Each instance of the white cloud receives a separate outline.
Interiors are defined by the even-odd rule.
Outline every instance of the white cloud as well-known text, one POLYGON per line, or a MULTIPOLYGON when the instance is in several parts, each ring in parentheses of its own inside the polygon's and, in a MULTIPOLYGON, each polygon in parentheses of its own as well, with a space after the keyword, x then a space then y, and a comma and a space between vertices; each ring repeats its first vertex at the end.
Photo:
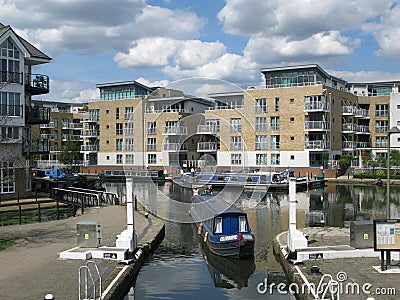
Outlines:
POLYGON ((50 79, 50 93, 39 97, 41 99, 51 101, 55 101, 74 102, 78 103, 87 102, 99 99, 99 91, 92 88, 95 87, 95 84, 91 82, 75 81, 62 81, 54 80, 50 79))
POLYGON ((266 36, 273 35, 281 35, 298 39, 313 35, 320 32, 335 30, 346 30, 358 28, 369 19, 377 16, 385 10, 385 6, 392 2, 389 0, 361 0, 357 1, 339 0, 292 0, 280 1, 274 0, 270 1, 258 0, 227 0, 224 8, 219 12, 218 17, 223 24, 224 28, 227 33, 236 34, 247 36, 261 33, 266 36))
POLYGON ((165 66, 172 64, 184 69, 191 69, 216 59, 225 53, 226 50, 224 45, 219 42, 204 42, 197 40, 178 40, 167 38, 158 37, 156 38, 149 38, 138 40, 129 51, 129 53, 118 53, 114 59, 120 67, 139 68, 157 66, 165 66))
POLYGON ((137 78, 136 81, 149 87, 164 87, 168 85, 169 84, 169 80, 151 81, 145 78, 141 77, 139 78, 137 78))
POLYGON ((377 41, 379 45, 380 49, 376 53, 378 56, 382 56, 397 60, 399 59, 400 55, 400 17, 399 19, 400 11, 400 6, 399 2, 397 6, 389 7, 383 15, 379 19, 364 25, 363 28, 364 31, 373 35, 377 41))
POLYGON ((317 33, 304 40, 290 40, 286 37, 277 36, 265 37, 262 34, 253 36, 249 41, 244 51, 244 55, 248 60, 257 62, 263 65, 278 64, 316 62, 316 60, 329 62, 333 58, 351 54, 353 47, 359 45, 359 40, 352 40, 341 35, 336 31, 317 33))

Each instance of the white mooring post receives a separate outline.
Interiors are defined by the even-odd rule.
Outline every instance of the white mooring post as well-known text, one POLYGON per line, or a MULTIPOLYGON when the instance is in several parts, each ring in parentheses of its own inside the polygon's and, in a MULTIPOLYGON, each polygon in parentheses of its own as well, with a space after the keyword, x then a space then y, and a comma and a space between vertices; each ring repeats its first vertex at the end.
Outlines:
POLYGON ((305 248, 307 247, 307 239, 301 231, 297 229, 296 218, 296 208, 297 204, 296 197, 296 178, 290 178, 289 181, 289 224, 288 239, 287 241, 290 252, 294 252, 296 249, 305 248))
POLYGON ((133 179, 128 179, 127 177, 126 182, 126 196, 127 202, 126 200, 127 218, 127 229, 122 232, 117 236, 116 245, 117 248, 127 248, 129 252, 133 252, 137 247, 137 237, 135 232, 134 219, 134 214, 133 189, 133 179))

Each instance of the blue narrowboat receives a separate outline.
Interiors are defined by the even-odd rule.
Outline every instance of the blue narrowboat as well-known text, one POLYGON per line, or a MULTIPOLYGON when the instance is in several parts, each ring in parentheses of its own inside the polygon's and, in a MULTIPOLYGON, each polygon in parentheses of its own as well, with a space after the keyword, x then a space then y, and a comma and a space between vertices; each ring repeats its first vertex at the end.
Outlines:
POLYGON ((254 250, 255 238, 250 228, 246 212, 238 208, 224 200, 218 195, 206 194, 195 195, 192 199, 191 208, 190 212, 193 219, 198 226, 198 232, 201 237, 211 252, 226 257, 239 258, 254 257, 254 250))

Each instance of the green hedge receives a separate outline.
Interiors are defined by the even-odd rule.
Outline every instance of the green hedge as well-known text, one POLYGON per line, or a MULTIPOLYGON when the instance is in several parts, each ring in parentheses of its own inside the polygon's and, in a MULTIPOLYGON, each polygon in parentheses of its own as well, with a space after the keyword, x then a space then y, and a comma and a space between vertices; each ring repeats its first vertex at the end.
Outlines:
MULTIPOLYGON (((361 172, 357 174, 354 174, 353 178, 366 179, 378 179, 378 178, 382 179, 386 179, 387 177, 387 173, 381 170, 378 170, 375 174, 368 172, 361 172)), ((390 174, 390 178, 393 179, 400 179, 400 175, 398 174, 390 174)))

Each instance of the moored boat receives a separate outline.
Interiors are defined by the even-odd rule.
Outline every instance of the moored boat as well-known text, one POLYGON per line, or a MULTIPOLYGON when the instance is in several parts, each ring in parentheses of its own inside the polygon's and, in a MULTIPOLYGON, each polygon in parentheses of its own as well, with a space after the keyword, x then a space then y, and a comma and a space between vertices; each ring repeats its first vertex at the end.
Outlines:
POLYGON ((223 200, 220 195, 206 194, 193 195, 190 213, 193 219, 198 226, 198 232, 201 237, 211 252, 221 256, 236 258, 254 257, 254 248, 255 238, 253 233, 250 228, 246 212, 223 200))
POLYGON ((128 169, 124 170, 106 170, 98 176, 102 179, 113 180, 124 180, 127 178, 131 178, 135 181, 146 181, 151 180, 158 183, 165 183, 165 175, 163 170, 133 170, 128 169))

